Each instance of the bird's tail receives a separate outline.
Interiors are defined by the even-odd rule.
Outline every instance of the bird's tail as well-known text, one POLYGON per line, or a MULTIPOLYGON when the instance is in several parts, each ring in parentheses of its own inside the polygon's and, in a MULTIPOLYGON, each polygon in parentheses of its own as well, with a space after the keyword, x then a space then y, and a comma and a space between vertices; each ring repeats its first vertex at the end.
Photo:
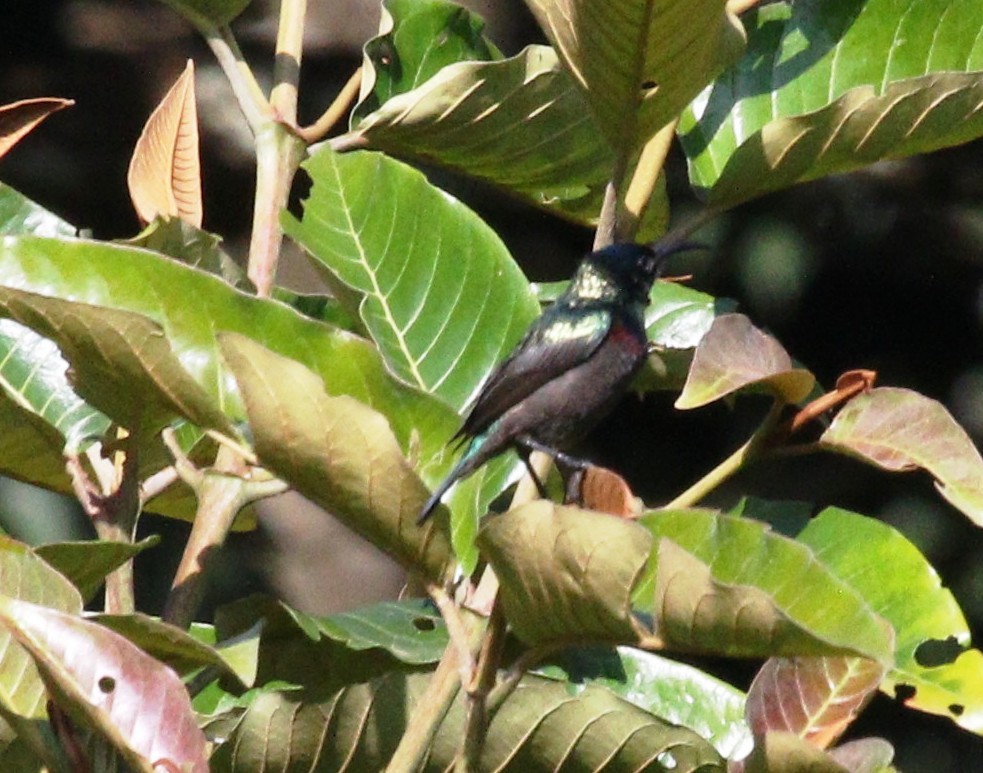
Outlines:
POLYGON ((438 486, 422 508, 417 520, 417 525, 423 524, 433 513, 442 498, 453 485, 460 479, 468 476, 485 461, 484 456, 478 453, 480 446, 480 438, 473 440, 467 451, 447 476, 438 486))

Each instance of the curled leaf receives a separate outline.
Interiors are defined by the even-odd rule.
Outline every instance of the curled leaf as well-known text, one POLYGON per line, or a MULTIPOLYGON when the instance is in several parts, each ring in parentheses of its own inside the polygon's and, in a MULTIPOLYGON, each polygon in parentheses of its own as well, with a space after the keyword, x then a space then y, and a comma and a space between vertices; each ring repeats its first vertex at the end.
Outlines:
POLYGON ((127 180, 131 199, 142 223, 149 223, 159 216, 180 218, 197 227, 202 226, 202 202, 196 104, 194 90, 194 64, 189 60, 184 71, 148 119, 134 150, 130 163, 127 180))
POLYGON ((18 141, 31 131, 41 122, 51 114, 74 104, 74 100, 59 98, 36 98, 14 102, 0 107, 0 159, 4 156, 18 141))
POLYGON ((983 526, 983 458, 969 437, 942 404, 911 390, 885 387, 874 389, 851 400, 837 415, 820 440, 821 444, 831 449, 841 451, 890 471, 904 471, 921 468, 931 473, 942 496, 979 526, 983 526))
POLYGON ((746 316, 738 314, 725 314, 714 319, 712 325, 697 347, 686 383, 674 406, 680 409, 688 409, 703 406, 743 388, 752 387, 764 389, 786 403, 795 403, 806 397, 814 386, 815 378, 809 371, 794 366, 788 354, 777 340, 755 327, 746 316))

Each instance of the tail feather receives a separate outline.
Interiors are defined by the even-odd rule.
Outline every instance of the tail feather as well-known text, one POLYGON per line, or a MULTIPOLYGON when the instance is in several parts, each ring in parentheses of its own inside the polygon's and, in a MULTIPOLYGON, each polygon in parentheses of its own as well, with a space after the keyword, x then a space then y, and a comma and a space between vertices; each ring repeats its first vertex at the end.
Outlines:
POLYGON ((437 487, 431 496, 423 506, 417 520, 417 525, 421 525, 432 516, 442 498, 457 481, 468 476, 487 459, 486 455, 479 453, 481 446, 480 439, 475 439, 463 456, 447 476, 437 487))

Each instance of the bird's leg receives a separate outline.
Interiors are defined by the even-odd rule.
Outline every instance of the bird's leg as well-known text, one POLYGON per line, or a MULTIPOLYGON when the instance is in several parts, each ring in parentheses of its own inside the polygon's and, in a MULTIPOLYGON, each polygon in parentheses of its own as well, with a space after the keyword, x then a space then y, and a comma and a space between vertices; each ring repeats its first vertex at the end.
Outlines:
POLYGON ((523 442, 519 441, 515 445, 516 450, 526 467, 528 472, 537 488, 539 494, 542 499, 549 499, 549 497, 544 484, 540 479, 534 467, 531 462, 530 455, 532 450, 541 450, 531 448, 523 442))

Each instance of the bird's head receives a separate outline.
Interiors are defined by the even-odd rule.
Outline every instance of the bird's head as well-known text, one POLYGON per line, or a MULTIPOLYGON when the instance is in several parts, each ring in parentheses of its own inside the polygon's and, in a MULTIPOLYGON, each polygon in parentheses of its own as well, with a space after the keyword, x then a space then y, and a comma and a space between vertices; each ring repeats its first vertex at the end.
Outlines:
POLYGON ((577 279, 584 284, 579 294, 591 296, 592 284, 598 282, 606 287, 596 287, 597 291, 604 293, 612 288, 622 293, 627 293, 632 300, 646 303, 653 283, 661 274, 666 259, 674 250, 659 249, 658 244, 654 247, 627 242, 614 244, 592 253, 585 258, 577 279))

